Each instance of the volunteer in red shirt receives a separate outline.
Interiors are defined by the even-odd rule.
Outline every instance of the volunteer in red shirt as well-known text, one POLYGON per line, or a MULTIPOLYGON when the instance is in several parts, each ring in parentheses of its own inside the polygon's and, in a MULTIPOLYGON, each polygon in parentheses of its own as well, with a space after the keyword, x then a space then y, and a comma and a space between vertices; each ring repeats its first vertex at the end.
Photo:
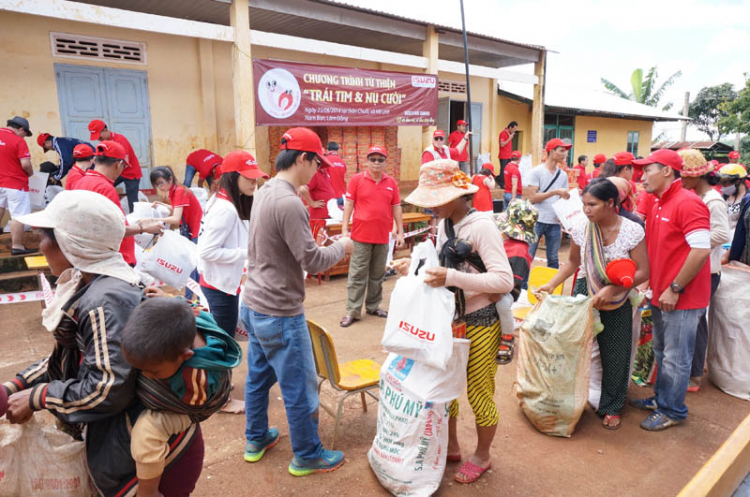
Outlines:
MULTIPOLYGON (((463 120, 458 120, 456 124, 458 128, 448 136, 448 146, 451 148, 456 148, 464 141, 465 133, 466 135, 467 122, 463 120)), ((458 161, 460 170, 466 174, 470 174, 469 167, 468 147, 465 146, 456 159, 458 161)))
POLYGON ((346 164, 341 158, 338 153, 339 149, 339 144, 332 141, 327 144, 327 157, 331 165, 328 169, 328 173, 331 181, 331 185, 340 207, 343 207, 344 203, 344 196, 346 192, 346 181, 345 177, 346 173, 346 164))
POLYGON ((585 154, 578 157, 578 164, 573 168, 577 183, 581 193, 585 188, 588 183, 586 168, 588 165, 588 158, 585 154))
MULTIPOLYGON (((87 171, 82 178, 75 182, 73 190, 86 190, 101 194, 109 199, 122 210, 120 199, 114 186, 115 179, 119 177, 124 169, 128 167, 126 160, 127 154, 124 148, 118 143, 111 141, 102 141, 96 147, 94 162, 94 168, 87 171)), ((136 263, 134 249, 135 243, 132 235, 146 233, 159 234, 162 230, 162 225, 158 220, 150 219, 139 220, 136 225, 130 226, 126 220, 125 236, 121 242, 120 251, 126 263, 134 267, 136 263)))
POLYGON ((74 148, 72 156, 74 161, 67 175, 65 182, 65 190, 74 190, 76 184, 85 174, 90 168, 93 162, 94 154, 94 149, 89 145, 84 143, 78 145, 74 148))
POLYGON ((88 126, 90 133, 90 139, 93 141, 99 140, 104 141, 113 141, 121 145, 125 151, 127 167, 115 181, 114 186, 124 183, 129 207, 129 212, 133 212, 133 204, 138 201, 138 193, 140 181, 142 174, 138 158, 130 143, 126 137, 122 135, 109 130, 104 122, 100 120, 92 120, 88 126))
POLYGON ((684 164, 682 158, 673 150, 663 149, 654 152, 645 159, 632 161, 635 166, 644 168, 644 186, 647 192, 654 194, 656 198, 648 210, 646 222, 646 239, 651 270, 650 285, 652 292, 654 353, 658 369, 653 397, 631 401, 632 406, 653 411, 641 424, 642 428, 651 431, 663 430, 684 421, 688 414, 685 398, 689 381, 697 326, 710 300, 711 279, 710 272, 710 215, 705 203, 693 192, 682 188, 680 173, 684 164))
POLYGON ((504 174, 505 168, 511 159, 512 150, 513 146, 512 142, 519 123, 515 121, 511 121, 505 129, 499 134, 499 152, 500 170, 499 174, 496 178, 497 183, 499 188, 504 188, 504 174))
POLYGON ((598 177, 601 171, 601 165, 605 163, 607 159, 604 154, 596 154, 593 159, 594 169, 588 179, 588 182, 598 177))
POLYGON ((198 186, 202 188, 205 181, 209 188, 214 180, 218 179, 221 173, 220 165, 222 164, 223 158, 219 155, 211 151, 204 149, 200 149, 193 152, 187 156, 186 162, 184 186, 190 188, 196 172, 199 176, 198 186))
POLYGON ((447 159, 451 159, 457 161, 467 145, 468 138, 473 132, 466 132, 463 139, 456 148, 451 148, 444 145, 445 141, 445 133, 439 129, 433 132, 433 144, 424 150, 421 161, 423 165, 434 160, 447 159))
POLYGON ((327 164, 322 163, 309 183, 299 188, 299 194, 305 202, 309 209, 310 215, 310 219, 327 219, 330 217, 327 206, 327 202, 335 196, 328 171, 330 168, 327 164))
POLYGON ((179 226, 181 235, 196 243, 200 229, 203 211, 197 198, 190 189, 182 185, 176 185, 174 172, 168 166, 160 166, 153 169, 150 174, 150 180, 161 197, 169 200, 170 205, 160 202, 155 202, 168 208, 171 212, 170 216, 159 219, 166 224, 179 226))
POLYGON ((522 154, 518 151, 513 151, 511 154, 511 160, 506 166, 504 173, 504 184, 509 186, 504 193, 504 205, 506 209, 512 200, 521 199, 523 188, 521 174, 518 166, 522 154))
POLYGON ((4 216, 5 210, 9 210, 11 221, 11 255, 22 255, 36 252, 36 250, 26 249, 23 243, 24 225, 15 220, 18 216, 29 214, 31 209, 28 178, 34 174, 29 150, 24 138, 32 135, 28 122, 24 117, 16 116, 7 121, 7 127, 0 129, 0 219, 4 216))
POLYGON ((480 189, 473 195, 472 207, 478 211, 493 212, 493 202, 492 191, 496 185, 493 174, 493 165, 490 163, 485 163, 479 173, 472 177, 472 183, 480 189))
POLYGON ((354 244, 354 252, 351 256, 348 277, 346 314, 340 321, 341 327, 347 327, 360 319, 364 300, 367 314, 387 318, 387 311, 379 308, 382 301, 382 284, 388 252, 390 234, 392 230, 394 219, 397 227, 396 248, 403 248, 404 242, 403 221, 400 195, 398 185, 395 179, 384 173, 387 152, 383 146, 371 146, 368 152, 366 170, 353 176, 348 184, 342 224, 342 236, 349 237, 349 220, 354 212, 351 230, 351 238, 354 244))

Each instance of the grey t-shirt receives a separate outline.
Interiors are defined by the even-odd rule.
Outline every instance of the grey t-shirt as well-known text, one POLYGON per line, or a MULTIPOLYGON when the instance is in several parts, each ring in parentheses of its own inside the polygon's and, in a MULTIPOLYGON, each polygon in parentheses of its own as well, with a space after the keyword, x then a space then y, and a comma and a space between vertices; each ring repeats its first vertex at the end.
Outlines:
MULTIPOLYGON (((554 172, 550 173, 544 162, 532 169, 529 182, 529 186, 537 186, 540 193, 547 190, 547 192, 558 189, 568 189, 568 178, 565 172, 556 167, 554 172), (556 180, 552 183, 558 171, 561 172, 556 180)), ((552 206, 561 197, 554 195, 539 203, 533 204, 539 211, 538 222, 549 224, 560 224, 552 206)))

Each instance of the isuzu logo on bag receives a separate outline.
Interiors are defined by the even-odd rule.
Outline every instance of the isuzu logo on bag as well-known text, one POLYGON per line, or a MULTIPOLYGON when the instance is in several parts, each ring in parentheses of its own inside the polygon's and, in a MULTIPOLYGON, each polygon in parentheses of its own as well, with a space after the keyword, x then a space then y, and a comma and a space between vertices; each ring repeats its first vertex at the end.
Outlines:
POLYGON ((410 334, 419 339, 428 341, 433 342, 435 339, 435 334, 421 329, 402 320, 399 324, 399 328, 400 330, 410 334))
POLYGON ((157 264, 165 268, 178 274, 181 274, 183 271, 183 269, 162 259, 163 258, 157 258, 156 263, 157 261, 157 264))

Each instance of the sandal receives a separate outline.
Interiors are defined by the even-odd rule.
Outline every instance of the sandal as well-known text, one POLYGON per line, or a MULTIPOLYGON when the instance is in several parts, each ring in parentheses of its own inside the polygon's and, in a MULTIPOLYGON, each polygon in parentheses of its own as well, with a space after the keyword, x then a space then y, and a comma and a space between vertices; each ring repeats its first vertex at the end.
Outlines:
POLYGON ((614 431, 614 430, 618 430, 621 426, 621 422, 620 415, 615 415, 605 414, 602 423, 603 428, 614 431), (612 425, 609 423, 613 420, 616 420, 616 424, 612 425))
POLYGON ((497 353, 496 358, 496 363, 500 365, 504 365, 509 364, 512 360, 513 348, 506 345, 501 344, 497 353))
POLYGON ((491 463, 483 468, 480 467, 467 460, 459 469, 459 470, 454 477, 455 481, 464 484, 471 484, 478 480, 484 472, 491 468, 491 463))
POLYGON ((461 462, 461 455, 459 454, 454 454, 452 455, 448 455, 446 458, 446 462, 450 463, 457 462, 461 462))

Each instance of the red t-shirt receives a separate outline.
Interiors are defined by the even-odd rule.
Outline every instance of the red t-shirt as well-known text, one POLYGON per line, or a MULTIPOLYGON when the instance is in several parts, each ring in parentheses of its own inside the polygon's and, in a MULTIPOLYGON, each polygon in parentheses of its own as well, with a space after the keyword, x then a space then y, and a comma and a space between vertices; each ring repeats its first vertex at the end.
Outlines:
POLYGON ((9 128, 2 128, 0 131, 0 187, 17 190, 25 191, 29 191, 29 183, 28 176, 21 166, 21 159, 30 159, 30 153, 26 141, 22 138, 18 136, 9 128))
POLYGON ((187 224, 190 234, 191 239, 197 237, 200 230, 200 225, 203 214, 199 201, 189 188, 182 186, 173 185, 168 195, 172 208, 183 207, 181 222, 187 224))
POLYGON ((205 149, 199 149, 188 155, 186 159, 186 164, 195 168, 199 175, 199 178, 204 181, 209 178, 214 167, 215 166, 222 163, 223 158, 217 154, 205 149))
POLYGON ((354 202, 354 212, 351 230, 351 238, 361 243, 382 244, 388 243, 393 224, 393 207, 401 204, 399 189, 396 180, 384 173, 381 180, 377 184, 368 171, 354 175, 349 182, 347 189, 346 198, 354 202))
MULTIPOLYGON (((512 149, 512 139, 504 146, 500 146, 499 159, 504 160, 511 159, 512 149)), ((506 127, 500 134, 499 137, 499 145, 503 141, 510 139, 510 135, 506 127)))
MULTIPOLYGON (((447 147, 444 146, 439 149, 434 149, 435 153, 442 159, 447 159, 449 158, 456 161, 459 161, 459 154, 457 148, 447 147), (448 154, 445 150, 450 150, 450 158, 448 154)), ((422 164, 433 161, 434 160, 438 160, 433 154, 430 149, 426 149, 423 153, 421 161, 422 164)))
MULTIPOLYGON (((120 199, 114 186, 114 181, 95 170, 89 170, 73 185, 72 190, 86 190, 101 194, 112 201, 122 211, 120 199)), ((121 243, 119 251, 122 255, 125 262, 131 265, 135 265, 136 261, 134 253, 135 242, 133 236, 125 236, 121 243)), ((124 224, 128 226, 127 219, 124 224)))
POLYGON ((516 195, 521 197, 523 188, 521 175, 520 171, 518 167, 515 163, 511 162, 506 165, 504 172, 504 181, 505 189, 507 193, 512 193, 512 178, 515 177, 517 178, 517 182, 516 195))
POLYGON ((479 187, 479 190, 473 195, 473 208, 479 211, 493 211, 493 201, 491 191, 483 182, 489 177, 479 174, 478 174, 473 176, 472 181, 473 184, 479 187))
POLYGON ((592 172, 589 179, 589 182, 594 179, 597 178, 601 171, 600 167, 596 167, 592 172))
MULTIPOLYGON (((655 199, 649 210, 646 222, 646 237, 650 268, 650 286, 653 293, 652 304, 657 306, 661 294, 670 286, 682 268, 691 249, 685 239, 687 235, 700 231, 710 232, 710 215, 705 203, 693 192, 682 188, 681 180, 677 179, 660 197, 655 199)), ((676 310, 697 309, 708 307, 710 297, 710 260, 707 259, 703 267, 695 278, 685 287, 685 291, 680 295, 676 306, 676 310)))
MULTIPOLYGON (((307 185, 311 198, 315 201, 322 200, 327 203, 331 199, 336 197, 332 187, 331 181, 327 171, 328 168, 323 168, 318 170, 307 185)), ((310 219, 326 219, 330 217, 326 204, 323 207, 317 208, 310 207, 310 219)))
POLYGON ((139 179, 142 177, 142 173, 138 159, 138 158, 130 143, 126 137, 120 134, 111 131, 111 140, 116 142, 123 146, 127 155, 126 162, 128 163, 128 167, 121 173, 121 176, 127 179, 139 179))
POLYGON ((576 176, 577 184, 582 191, 586 186, 588 182, 587 177, 585 166, 581 164, 577 164, 573 169, 574 169, 576 176))
POLYGON ((84 176, 86 171, 82 170, 81 168, 74 164, 73 164, 66 178, 65 187, 66 190, 76 190, 75 186, 78 181, 84 176))
MULTIPOLYGON (((466 134, 457 130, 448 135, 448 145, 452 148, 456 148, 460 144, 466 134)), ((468 144, 458 156, 457 161, 468 161, 468 144)))
POLYGON ((346 170, 346 165, 342 159, 335 153, 330 153, 326 156, 333 166, 328 169, 328 173, 335 197, 340 198, 344 196, 346 192, 346 182, 345 178, 346 170))
POLYGON ((646 217, 648 217, 651 207, 655 202, 659 198, 654 195, 645 191, 644 191, 638 195, 636 202, 636 213, 646 217))

